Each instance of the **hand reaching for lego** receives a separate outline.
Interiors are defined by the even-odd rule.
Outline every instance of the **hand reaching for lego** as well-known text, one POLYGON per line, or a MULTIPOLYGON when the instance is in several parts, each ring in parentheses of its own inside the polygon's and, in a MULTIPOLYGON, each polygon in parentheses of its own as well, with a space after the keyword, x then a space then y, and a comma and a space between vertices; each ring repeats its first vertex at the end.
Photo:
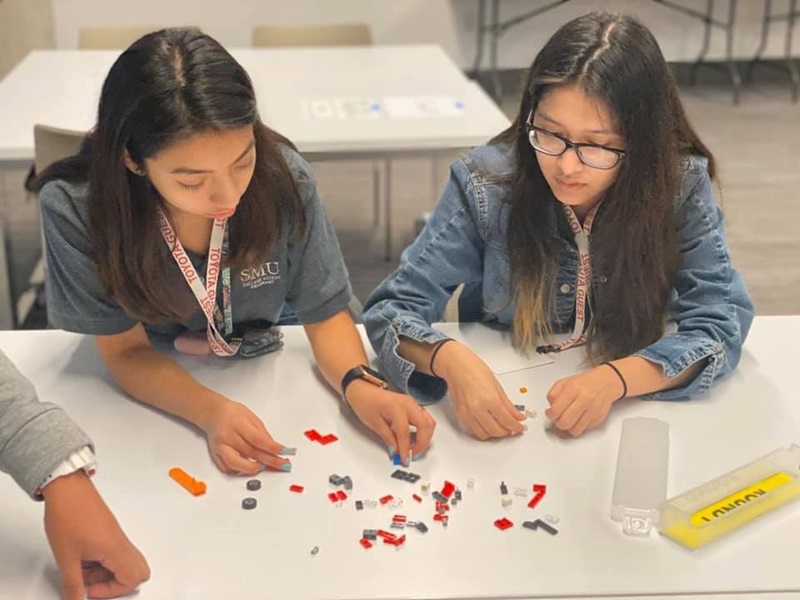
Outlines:
POLYGON ((457 416, 477 438, 483 440, 520 434, 527 428, 521 422, 527 417, 517 410, 488 366, 470 348, 456 341, 450 341, 441 347, 435 358, 434 370, 436 374, 444 378, 447 383, 451 401, 457 416))
POLYGON ((347 389, 346 399, 360 420, 380 437, 391 455, 397 452, 407 467, 409 456, 420 457, 426 452, 431 442, 436 423, 432 416, 410 396, 382 389, 363 381, 354 381, 347 389), (412 445, 410 426, 414 426, 416 430, 415 440, 412 445))
POLYGON ((129 540, 87 476, 81 471, 54 480, 42 490, 45 501, 45 531, 62 577, 61 595, 64 600, 74 600, 83 599, 87 593, 90 598, 108 598, 131 594, 142 583, 150 578, 150 569, 143 555, 129 540))
POLYGON ((577 437, 604 422, 614 401, 618 399, 624 391, 619 379, 610 368, 601 365, 587 372, 565 378, 554 383, 546 396, 550 407, 545 412, 546 416, 553 420, 555 427, 577 437))
POLYGON ((202 427, 206 433, 209 450, 214 461, 223 472, 253 475, 267 467, 278 470, 291 471, 291 462, 282 456, 285 451, 285 447, 273 439, 259 418, 243 404, 229 400, 222 400, 210 412, 202 427))

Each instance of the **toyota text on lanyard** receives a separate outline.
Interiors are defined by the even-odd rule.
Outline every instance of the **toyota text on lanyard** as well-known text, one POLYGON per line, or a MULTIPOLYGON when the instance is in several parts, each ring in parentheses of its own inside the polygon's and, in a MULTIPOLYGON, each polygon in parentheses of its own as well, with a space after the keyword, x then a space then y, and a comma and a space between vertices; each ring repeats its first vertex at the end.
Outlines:
POLYGON ((160 231, 186 281, 190 287, 207 319, 207 336, 210 347, 217 356, 231 356, 237 354, 241 340, 227 341, 219 331, 218 327, 224 326, 228 335, 232 334, 232 320, 230 290, 230 274, 227 266, 223 271, 223 294, 224 318, 217 304, 217 283, 219 279, 222 260, 227 254, 228 240, 227 219, 214 219, 209 247, 205 285, 197 272, 163 211, 159 210, 160 231))
POLYGON ((565 214, 570 228, 574 236, 579 255, 579 260, 576 291, 576 298, 575 321, 573 332, 569 338, 562 342, 537 347, 537 352, 543 353, 550 352, 558 352, 576 346, 586 344, 587 336, 585 332, 586 324, 586 312, 591 292, 592 274, 592 269, 589 251, 589 236, 591 232, 592 224, 599 207, 598 202, 586 216, 582 227, 574 212, 568 205, 564 205, 565 214))

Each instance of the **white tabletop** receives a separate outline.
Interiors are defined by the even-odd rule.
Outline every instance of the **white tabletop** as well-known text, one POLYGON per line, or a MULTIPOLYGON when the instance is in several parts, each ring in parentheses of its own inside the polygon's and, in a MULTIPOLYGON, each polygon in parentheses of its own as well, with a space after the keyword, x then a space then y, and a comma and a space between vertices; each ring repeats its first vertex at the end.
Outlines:
MULTIPOLYGON (((316 159, 439 151, 472 147, 483 143, 509 125, 508 119, 481 88, 469 81, 440 47, 433 45, 271 49, 231 49, 232 53, 248 72, 253 80, 262 117, 266 123, 291 139, 304 154, 316 159), (460 104, 452 115, 402 116, 386 107, 423 98, 444 98, 460 104), (313 108, 317 102, 334 108, 351 100, 373 100, 382 107, 375 118, 360 116, 322 118, 313 108)), ((98 98, 105 76, 119 53, 115 51, 54 50, 31 52, 0 84, 0 163, 29 161, 34 157, 33 125, 39 123, 74 130, 87 130, 95 124, 98 98)))
MULTIPOLYGON (((438 489, 446 478, 462 487, 464 501, 452 509, 447 530, 432 520, 433 504, 428 496, 420 506, 410 498, 420 487, 392 479, 388 456, 341 407, 312 371, 311 352, 300 328, 285 328, 286 346, 281 352, 252 360, 181 360, 200 381, 252 407, 279 442, 298 447, 293 473, 262 473, 263 488, 254 494, 245 491, 245 479, 221 474, 208 457, 204 438, 186 426, 124 397, 111 385, 90 339, 60 332, 1 332, 0 345, 36 384, 42 398, 63 404, 96 441, 101 466, 94 480, 127 531, 149 559, 154 577, 142 590, 140 598, 314 598, 331 599, 607 597, 682 594, 687 595, 741 593, 779 598, 800 592, 800 572, 793 566, 800 553, 800 504, 784 508, 696 553, 655 534, 643 539, 629 537, 608 517, 621 423, 628 416, 651 416, 669 421, 671 439, 669 495, 675 495, 799 439, 800 391, 795 375, 796 363, 783 341, 800 338, 800 317, 760 317, 755 320, 740 367, 706 398, 688 402, 629 402, 614 408, 605 426, 579 439, 564 439, 547 430, 544 418, 533 419, 523 437, 482 443, 459 431, 446 403, 430 408, 438 422, 433 449, 410 468, 438 489), (424 520, 431 530, 425 535, 412 531, 400 550, 382 544, 365 551, 358 542, 363 528, 387 528, 394 512, 424 520), (504 480, 511 489, 545 482, 548 493, 533 512, 517 496, 511 508, 500 507, 499 481, 504 480), (177 465, 209 484, 207 496, 194 499, 168 478, 167 471, 177 465), (327 500, 329 474, 350 475, 356 486, 344 506, 337 508, 327 500), (522 521, 550 514, 560 518, 557 537, 521 528, 522 521), (404 507, 354 510, 353 499, 375 499, 386 494, 404 498, 404 507), (326 447, 311 443, 301 435, 308 427, 337 434, 341 440, 326 447), (494 519, 508 516, 516 525, 505 533, 493 528, 494 519), (252 512, 239 508, 244 496, 256 496, 260 506, 252 512), (288 492, 293 482, 307 487, 302 496, 288 492), (465 489, 469 477, 476 478, 475 491, 465 489)), ((53 562, 42 531, 41 508, 17 489, 8 477, 0 479, 0 598, 57 598, 52 583, 53 562)), ((571 350, 555 357, 556 363, 500 377, 512 399, 544 412, 544 395, 553 381, 578 369, 583 351, 571 350)), ((504 347, 508 339, 482 326, 446 326, 481 351, 504 347)))

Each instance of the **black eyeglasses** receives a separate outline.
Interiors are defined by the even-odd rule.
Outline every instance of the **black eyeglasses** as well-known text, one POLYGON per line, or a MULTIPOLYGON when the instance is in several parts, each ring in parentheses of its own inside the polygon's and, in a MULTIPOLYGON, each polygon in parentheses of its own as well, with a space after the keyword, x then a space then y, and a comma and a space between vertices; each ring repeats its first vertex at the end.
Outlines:
POLYGON ((625 156, 625 151, 605 146, 585 143, 575 143, 562 136, 533 125, 531 121, 533 113, 531 111, 525 124, 528 134, 529 143, 537 151, 550 156, 559 156, 563 154, 570 148, 574 149, 580 161, 587 166, 598 169, 606 170, 614 168, 625 156))

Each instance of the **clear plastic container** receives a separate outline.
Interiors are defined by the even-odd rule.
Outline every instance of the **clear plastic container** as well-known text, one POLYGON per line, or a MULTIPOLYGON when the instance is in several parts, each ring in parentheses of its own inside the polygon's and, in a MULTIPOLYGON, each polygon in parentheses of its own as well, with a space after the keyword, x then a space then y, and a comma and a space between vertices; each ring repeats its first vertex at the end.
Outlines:
POLYGON ((660 508, 659 532, 689 549, 697 549, 722 536, 745 525, 760 516, 800 497, 800 446, 794 444, 789 447, 779 449, 759 459, 663 503, 660 508))
POLYGON ((624 534, 646 537, 658 522, 659 507, 667 498, 667 489, 669 454, 669 428, 666 422, 651 418, 636 417, 625 419, 622 426, 610 515, 613 520, 621 522, 624 534))

